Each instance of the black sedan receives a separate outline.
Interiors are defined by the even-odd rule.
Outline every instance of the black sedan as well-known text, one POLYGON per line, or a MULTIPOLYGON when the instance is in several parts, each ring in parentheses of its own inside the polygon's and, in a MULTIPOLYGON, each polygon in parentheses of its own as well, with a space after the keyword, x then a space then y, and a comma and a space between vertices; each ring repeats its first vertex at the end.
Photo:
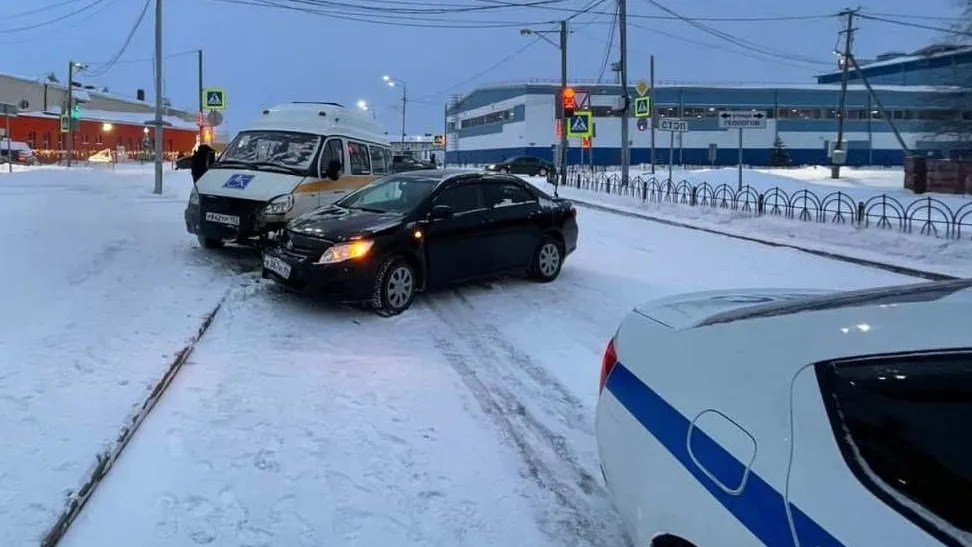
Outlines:
POLYGON ((410 307, 416 292, 509 273, 521 273, 544 283, 556 279, 567 256, 575 250, 578 233, 575 207, 568 201, 553 197, 513 176, 456 170, 427 170, 384 176, 353 192, 332 205, 294 219, 263 256, 263 276, 301 291, 346 302, 367 304, 383 315, 395 315, 410 307))
POLYGON ((527 156, 518 156, 506 160, 500 163, 488 165, 486 171, 533 176, 546 176, 555 170, 554 165, 550 162, 539 158, 527 156))

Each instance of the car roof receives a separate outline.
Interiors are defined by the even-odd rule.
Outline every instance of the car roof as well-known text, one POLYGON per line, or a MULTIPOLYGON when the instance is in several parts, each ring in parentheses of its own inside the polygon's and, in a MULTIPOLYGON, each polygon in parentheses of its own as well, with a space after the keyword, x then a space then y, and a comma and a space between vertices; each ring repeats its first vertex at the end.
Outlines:
POLYGON ((695 326, 700 327, 751 319, 764 318, 808 312, 829 310, 852 307, 867 307, 911 303, 924 303, 949 298, 958 298, 972 304, 972 279, 959 279, 950 281, 920 283, 842 292, 796 300, 791 300, 747 307, 714 315, 695 326))

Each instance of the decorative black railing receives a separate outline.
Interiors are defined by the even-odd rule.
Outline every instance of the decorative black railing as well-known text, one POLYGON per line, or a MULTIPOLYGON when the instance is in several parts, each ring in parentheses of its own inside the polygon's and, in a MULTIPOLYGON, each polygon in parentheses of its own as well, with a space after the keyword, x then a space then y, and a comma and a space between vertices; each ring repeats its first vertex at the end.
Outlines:
POLYGON ((808 222, 842 224, 865 228, 887 229, 953 239, 972 237, 972 201, 952 205, 937 197, 929 196, 907 201, 887 194, 873 195, 861 200, 842 190, 819 194, 809 190, 784 190, 778 186, 764 191, 745 184, 741 189, 729 184, 713 185, 707 182, 693 184, 686 180, 675 181, 655 176, 635 176, 625 185, 618 174, 575 170, 568 173, 567 186, 580 189, 640 199, 644 202, 663 203, 723 209, 759 216, 775 216, 808 222))

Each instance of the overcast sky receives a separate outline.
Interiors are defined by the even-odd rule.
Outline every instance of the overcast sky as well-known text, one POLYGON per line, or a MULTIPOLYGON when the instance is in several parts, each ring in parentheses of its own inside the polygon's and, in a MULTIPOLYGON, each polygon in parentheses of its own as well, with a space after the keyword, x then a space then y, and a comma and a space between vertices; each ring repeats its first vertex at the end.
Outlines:
MULTIPOLYGON (((197 69, 194 49, 205 50, 205 84, 227 89, 227 128, 239 130, 265 106, 295 100, 335 101, 351 106, 363 98, 375 107, 379 121, 394 135, 400 126, 400 91, 382 84, 385 73, 408 83, 408 133, 441 132, 444 103, 451 94, 467 92, 481 84, 532 79, 559 80, 559 52, 554 46, 519 33, 521 27, 556 30, 552 21, 574 16, 569 44, 571 78, 597 80, 613 30, 612 60, 617 60, 617 30, 611 25, 616 2, 608 0, 586 13, 575 15, 592 0, 509 0, 534 7, 487 9, 508 2, 497 0, 164 0, 165 94, 178 106, 196 108, 197 69), (246 4, 265 3, 296 6, 302 3, 329 6, 318 9, 345 16, 373 7, 369 18, 382 23, 338 19, 333 16, 246 4), (474 7, 465 13, 404 15, 386 13, 388 9, 427 10, 437 8, 474 7), (454 28, 460 25, 492 28, 454 28)), ((812 75, 833 69, 840 22, 832 17, 786 21, 708 21, 703 24, 774 56, 761 55, 678 20, 645 18, 671 16, 648 0, 629 0, 629 74, 633 81, 648 77, 648 54, 656 56, 656 78, 661 82, 812 82, 812 75)), ((137 87, 153 95, 154 1, 119 62, 106 72, 100 66, 119 52, 145 4, 145 0, 0 0, 0 71, 33 77, 53 71, 65 82, 69 57, 88 63, 101 74, 83 80, 108 86, 112 91, 134 97, 137 87)), ((824 16, 846 7, 842 0, 718 2, 714 0, 659 0, 660 4, 685 17, 750 18, 784 16, 824 16)), ((859 23, 855 50, 860 59, 888 51, 910 51, 946 37, 940 32, 865 19, 859 23)), ((946 27, 957 14, 953 0, 872 0, 865 13, 932 27, 946 27)), ((609 69, 602 78, 614 81, 609 69)))

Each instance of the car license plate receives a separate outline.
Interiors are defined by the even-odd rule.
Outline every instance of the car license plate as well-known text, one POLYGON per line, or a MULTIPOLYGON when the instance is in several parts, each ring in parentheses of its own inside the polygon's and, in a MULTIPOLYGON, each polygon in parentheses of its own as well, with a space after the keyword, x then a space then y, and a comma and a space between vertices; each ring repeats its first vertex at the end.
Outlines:
POLYGON ((263 260, 265 269, 275 273, 285 279, 289 278, 292 268, 288 263, 281 259, 273 256, 266 255, 263 260))
POLYGON ((205 212, 205 219, 206 221, 235 226, 240 226, 240 216, 228 215, 211 212, 205 212))

